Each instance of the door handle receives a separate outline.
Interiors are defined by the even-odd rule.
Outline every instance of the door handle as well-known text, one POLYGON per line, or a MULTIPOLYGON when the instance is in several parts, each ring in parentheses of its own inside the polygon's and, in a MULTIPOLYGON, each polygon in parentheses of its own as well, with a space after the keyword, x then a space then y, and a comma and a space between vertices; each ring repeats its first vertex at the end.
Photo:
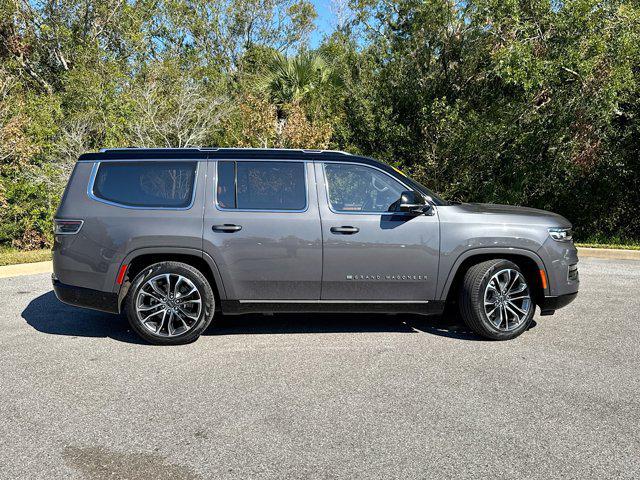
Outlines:
POLYGON ((359 232, 359 228, 351 226, 342 226, 340 227, 331 227, 330 231, 333 233, 338 234, 343 234, 348 235, 355 234, 359 232))
POLYGON ((239 225, 229 224, 224 224, 222 225, 214 225, 212 226, 212 230, 218 232, 229 232, 231 233, 239 231, 243 228, 239 225))

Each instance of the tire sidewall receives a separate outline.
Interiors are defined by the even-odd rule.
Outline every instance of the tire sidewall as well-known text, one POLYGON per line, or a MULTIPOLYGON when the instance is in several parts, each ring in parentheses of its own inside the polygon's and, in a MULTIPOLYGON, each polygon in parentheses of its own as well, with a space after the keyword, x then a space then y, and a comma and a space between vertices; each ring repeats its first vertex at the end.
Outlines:
POLYGON ((150 266, 141 271, 135 278, 127 296, 125 303, 127 317, 133 330, 150 343, 158 345, 176 345, 189 343, 197 339, 209 325, 213 318, 215 306, 215 298, 209 282, 197 269, 189 265, 177 262, 161 262, 150 266), (178 274, 184 276, 194 283, 200 294, 203 302, 203 307, 195 326, 181 335, 173 337, 164 337, 155 335, 144 326, 138 317, 136 310, 136 303, 139 290, 149 279, 165 273, 178 274))

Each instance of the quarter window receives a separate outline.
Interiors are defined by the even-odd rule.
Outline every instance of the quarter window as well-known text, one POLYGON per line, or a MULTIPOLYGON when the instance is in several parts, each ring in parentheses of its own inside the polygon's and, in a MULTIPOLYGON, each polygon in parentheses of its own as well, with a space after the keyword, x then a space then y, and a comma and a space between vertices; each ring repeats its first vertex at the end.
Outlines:
POLYGON ((92 192, 95 197, 121 205, 145 208, 186 208, 190 206, 193 198, 194 185, 197 162, 146 161, 142 162, 100 162, 92 187, 92 192))
POLYGON ((399 199, 402 192, 408 188, 388 175, 375 169, 365 166, 353 164, 328 164, 324 165, 328 186, 328 193, 330 205, 333 210, 339 212, 347 212, 362 213, 369 212, 373 213, 390 211, 391 205, 399 199))
POLYGON ((303 210, 306 206, 305 171, 303 162, 239 161, 218 161, 217 201, 220 208, 229 209, 262 210, 303 210))

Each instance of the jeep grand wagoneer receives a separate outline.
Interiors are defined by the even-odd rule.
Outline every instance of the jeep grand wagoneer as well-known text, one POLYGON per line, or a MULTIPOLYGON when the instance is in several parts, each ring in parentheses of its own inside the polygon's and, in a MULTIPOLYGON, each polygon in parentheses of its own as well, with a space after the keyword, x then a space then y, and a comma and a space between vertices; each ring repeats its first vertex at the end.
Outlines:
POLYGON ((81 155, 76 165, 55 218, 54 289, 60 301, 114 313, 125 311, 133 329, 150 342, 161 344, 185 343, 196 339, 211 323, 216 313, 325 311, 441 313, 447 303, 456 305, 469 328, 490 339, 510 339, 527 330, 537 305, 545 316, 575 299, 578 289, 577 252, 572 242, 570 222, 558 215, 537 209, 498 205, 449 203, 425 187, 386 164, 368 158, 332 151, 233 149, 144 149, 130 148, 81 155))

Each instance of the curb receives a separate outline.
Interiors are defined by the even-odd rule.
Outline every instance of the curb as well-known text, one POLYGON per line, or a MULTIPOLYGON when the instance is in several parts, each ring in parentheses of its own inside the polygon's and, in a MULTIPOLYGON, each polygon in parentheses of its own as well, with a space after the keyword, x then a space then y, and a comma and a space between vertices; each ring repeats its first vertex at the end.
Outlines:
POLYGON ((52 273, 52 261, 45 261, 43 262, 29 263, 23 264, 0 266, 0 278, 7 278, 28 275, 47 273, 52 273))
POLYGON ((640 260, 640 250, 610 249, 582 247, 577 247, 579 257, 599 258, 606 259, 638 260, 640 260))

